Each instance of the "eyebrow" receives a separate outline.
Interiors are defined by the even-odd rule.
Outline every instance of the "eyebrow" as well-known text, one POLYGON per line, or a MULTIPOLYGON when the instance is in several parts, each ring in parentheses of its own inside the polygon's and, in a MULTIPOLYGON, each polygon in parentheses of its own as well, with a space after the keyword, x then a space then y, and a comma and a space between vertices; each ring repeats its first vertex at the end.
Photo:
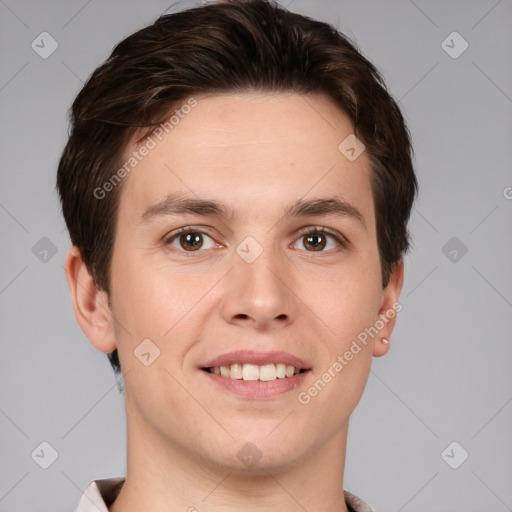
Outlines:
POLYGON ((211 200, 188 198, 183 196, 169 195, 164 200, 146 208, 140 219, 139 224, 145 224, 154 218, 163 216, 186 213, 205 216, 209 215, 232 219, 235 219, 234 211, 229 209, 227 206, 217 201, 211 200))
POLYGON ((300 199, 285 210, 284 214, 284 218, 302 217, 311 216, 339 216, 349 218, 359 223, 367 230, 366 222, 360 210, 340 197, 331 197, 327 198, 318 198, 307 200, 300 199))
MULTIPOLYGON (((232 220, 236 218, 235 211, 219 201, 192 198, 170 194, 163 200, 146 208, 140 219, 139 224, 145 224, 155 218, 178 214, 193 214, 203 216, 216 216, 232 220)), ((359 223, 367 230, 366 224, 363 216, 359 209, 349 203, 341 197, 336 196, 325 198, 316 198, 308 200, 300 199, 286 208, 283 214, 283 218, 292 218, 312 216, 336 216, 349 218, 359 223)))

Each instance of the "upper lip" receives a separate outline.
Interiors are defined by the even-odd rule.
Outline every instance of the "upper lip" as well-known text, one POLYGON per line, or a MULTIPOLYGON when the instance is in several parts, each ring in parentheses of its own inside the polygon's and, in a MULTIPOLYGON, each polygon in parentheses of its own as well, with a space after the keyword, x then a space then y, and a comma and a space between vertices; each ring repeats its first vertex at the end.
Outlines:
POLYGON ((260 366, 274 363, 276 364, 281 363, 293 366, 300 369, 311 369, 305 361, 294 355, 281 351, 260 352, 248 350, 239 350, 221 355, 200 366, 203 368, 210 368, 224 366, 229 366, 236 363, 247 364, 252 364, 260 366))

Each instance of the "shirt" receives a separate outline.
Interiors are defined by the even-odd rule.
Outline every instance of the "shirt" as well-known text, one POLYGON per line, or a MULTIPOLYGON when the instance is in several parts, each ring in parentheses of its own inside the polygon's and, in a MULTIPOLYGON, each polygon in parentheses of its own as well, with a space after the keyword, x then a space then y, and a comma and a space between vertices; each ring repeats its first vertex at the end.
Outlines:
MULTIPOLYGON (((109 512, 108 508, 116 499, 125 481, 125 477, 112 478, 97 480, 90 482, 83 495, 75 512, 109 512)), ((371 507, 360 498, 353 494, 345 490, 344 495, 347 507, 350 512, 376 512, 371 507)))

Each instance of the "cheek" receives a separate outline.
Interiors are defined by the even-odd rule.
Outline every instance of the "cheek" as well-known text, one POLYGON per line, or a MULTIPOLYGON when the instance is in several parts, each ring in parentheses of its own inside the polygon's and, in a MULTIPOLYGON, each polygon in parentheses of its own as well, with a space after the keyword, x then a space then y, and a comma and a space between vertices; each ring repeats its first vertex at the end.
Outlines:
POLYGON ((117 291, 118 304, 122 315, 127 323, 131 326, 134 332, 149 337, 161 338, 169 331, 178 320, 184 316, 190 307, 187 299, 195 296, 193 283, 184 284, 179 278, 171 279, 166 278, 164 273, 154 269, 144 268, 139 265, 133 265, 121 279, 117 291))
POLYGON ((318 429, 324 431, 326 439, 337 433, 340 424, 346 422, 360 400, 367 382, 372 360, 372 341, 368 336, 363 340, 361 333, 365 334, 365 328, 372 325, 377 303, 372 289, 367 286, 365 294, 357 286, 355 290, 349 289, 338 293, 339 307, 334 306, 325 321, 336 334, 328 333, 323 340, 323 347, 326 353, 318 367, 316 373, 307 386, 296 398, 303 407, 311 407, 309 414, 318 429))
POLYGON ((144 263, 143 258, 133 258, 133 260, 126 259, 118 265, 116 271, 117 285, 115 299, 117 319, 131 335, 128 337, 123 329, 120 333, 123 337, 120 344, 126 352, 133 351, 146 338, 152 340, 161 351, 160 361, 172 359, 174 365, 183 360, 184 356, 193 340, 200 335, 201 327, 207 320, 214 294, 204 294, 214 286, 219 277, 214 273, 191 273, 189 268, 183 271, 165 263, 144 263))
POLYGON ((310 297, 311 308, 322 321, 326 327, 325 331, 329 341, 331 356, 344 352, 354 339, 367 328, 374 324, 378 317, 378 312, 381 304, 382 290, 380 279, 380 268, 372 265, 365 268, 354 269, 335 279, 331 279, 323 282, 323 286, 315 292, 315 295, 310 297))
MULTIPOLYGON (((329 292, 322 294, 323 313, 322 320, 330 329, 325 329, 324 346, 327 352, 317 376, 329 389, 316 404, 320 407, 324 403, 334 403, 335 400, 346 405, 339 412, 340 416, 355 407, 361 396, 367 380, 373 353, 373 339, 369 333, 369 328, 374 325, 377 319, 382 295, 382 288, 380 284, 380 270, 369 269, 365 272, 355 272, 338 279, 336 283, 328 287, 329 292)), ((312 389, 313 393, 318 392, 312 389)))

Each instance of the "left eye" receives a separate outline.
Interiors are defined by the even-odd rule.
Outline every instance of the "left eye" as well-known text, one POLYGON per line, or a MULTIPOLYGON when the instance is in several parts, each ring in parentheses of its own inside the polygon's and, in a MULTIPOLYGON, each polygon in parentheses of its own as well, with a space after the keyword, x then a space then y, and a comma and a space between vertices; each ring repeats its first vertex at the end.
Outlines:
POLYGON ((166 244, 190 252, 194 252, 203 249, 210 249, 214 247, 216 243, 212 238, 202 231, 194 230, 184 228, 172 235, 167 239, 166 244))
POLYGON ((318 228, 305 233, 302 233, 299 239, 300 241, 302 238, 302 246, 310 252, 319 252, 326 251, 340 247, 345 247, 346 243, 339 237, 320 228, 318 228))

